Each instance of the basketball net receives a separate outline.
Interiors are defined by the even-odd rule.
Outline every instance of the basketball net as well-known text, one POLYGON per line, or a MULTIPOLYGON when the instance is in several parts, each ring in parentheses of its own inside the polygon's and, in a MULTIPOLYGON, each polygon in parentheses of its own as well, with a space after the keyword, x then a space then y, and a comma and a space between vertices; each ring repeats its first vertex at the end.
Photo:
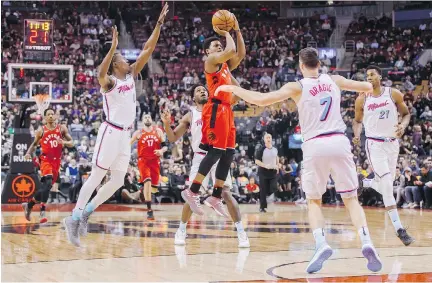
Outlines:
POLYGON ((38 113, 41 115, 43 115, 45 110, 49 107, 51 99, 51 96, 48 94, 36 94, 38 95, 34 95, 33 98, 35 101, 38 109, 38 113))

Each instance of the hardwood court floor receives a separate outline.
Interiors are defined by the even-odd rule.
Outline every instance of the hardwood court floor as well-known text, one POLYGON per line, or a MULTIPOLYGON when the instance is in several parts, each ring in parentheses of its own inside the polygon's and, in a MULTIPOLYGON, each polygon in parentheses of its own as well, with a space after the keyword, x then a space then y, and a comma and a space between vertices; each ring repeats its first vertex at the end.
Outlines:
POLYGON ((366 261, 361 255, 359 238, 350 223, 348 215, 343 207, 324 207, 328 243, 336 250, 319 274, 309 275, 305 273, 305 268, 314 251, 314 240, 309 230, 306 205, 271 205, 268 214, 259 214, 257 205, 242 205, 243 222, 251 242, 251 249, 238 249, 235 229, 231 221, 222 219, 206 208, 206 216, 192 218, 188 225, 188 235, 186 247, 174 247, 173 240, 178 224, 181 206, 177 205, 154 206, 156 221, 147 222, 144 206, 103 205, 91 218, 89 226, 89 235, 81 240, 82 248, 76 248, 68 244, 64 231, 60 225, 62 218, 71 213, 72 205, 49 205, 49 222, 42 225, 37 223, 39 214, 34 213, 32 223, 27 223, 19 205, 2 205, 2 220, 1 273, 3 281, 215 281, 270 281, 299 282, 432 282, 432 211, 400 210, 402 220, 417 241, 410 247, 404 247, 397 237, 384 209, 366 209, 370 230, 384 264, 382 271, 374 275, 366 269, 366 261))

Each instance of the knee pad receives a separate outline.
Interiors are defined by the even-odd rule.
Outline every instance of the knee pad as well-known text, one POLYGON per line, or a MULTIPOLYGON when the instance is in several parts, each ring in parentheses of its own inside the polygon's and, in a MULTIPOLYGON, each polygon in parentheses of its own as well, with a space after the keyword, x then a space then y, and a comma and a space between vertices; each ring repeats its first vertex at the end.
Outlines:
POLYGON ((396 205, 396 202, 393 193, 393 184, 391 176, 391 174, 386 174, 380 178, 380 189, 385 207, 396 205))
POLYGON ((199 168, 198 173, 202 175, 206 176, 211 169, 214 164, 219 160, 220 160, 224 153, 224 151, 219 149, 211 148, 201 162, 199 168))
POLYGON ((216 179, 222 180, 226 180, 230 167, 234 157, 234 149, 226 149, 225 153, 222 156, 219 161, 219 163, 216 169, 215 175, 216 179))

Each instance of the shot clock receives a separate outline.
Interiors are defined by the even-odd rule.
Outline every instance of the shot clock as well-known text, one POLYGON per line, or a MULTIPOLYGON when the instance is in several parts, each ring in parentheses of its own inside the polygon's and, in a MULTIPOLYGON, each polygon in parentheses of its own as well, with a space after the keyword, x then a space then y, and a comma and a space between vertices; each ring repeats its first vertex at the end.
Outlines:
POLYGON ((24 22, 24 43, 25 59, 32 61, 52 61, 54 51, 53 48, 53 20, 35 19, 26 19, 24 22))

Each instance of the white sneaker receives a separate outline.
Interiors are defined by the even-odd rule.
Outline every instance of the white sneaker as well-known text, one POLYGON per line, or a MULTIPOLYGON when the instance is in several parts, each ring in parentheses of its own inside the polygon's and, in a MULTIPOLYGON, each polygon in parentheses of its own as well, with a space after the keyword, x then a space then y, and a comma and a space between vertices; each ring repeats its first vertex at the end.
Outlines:
POLYGON ((370 271, 377 272, 381 270, 382 268, 382 263, 378 254, 376 250, 372 244, 364 244, 362 248, 362 253, 364 257, 368 260, 367 267, 370 271))
POLYGON ((317 249, 313 257, 309 263, 307 267, 307 273, 314 273, 322 269, 323 263, 330 258, 333 253, 332 249, 329 245, 325 243, 325 244, 321 245, 321 247, 317 249))
POLYGON ((305 199, 304 199, 300 202, 298 203, 300 204, 307 204, 307 200, 305 199))
POLYGON ((247 235, 246 232, 242 231, 244 232, 239 232, 237 236, 238 236, 238 240, 239 244, 238 243, 238 248, 250 248, 250 243, 247 235))
POLYGON ((175 245, 185 245, 185 240, 187 236, 186 231, 187 230, 183 231, 179 229, 178 229, 175 235, 175 242, 174 240, 175 245))
POLYGON ((404 203, 402 206, 403 209, 409 208, 411 204, 409 203, 404 203))
POLYGON ((304 201, 304 199, 302 198, 299 199, 294 202, 296 203, 300 203, 304 201))

